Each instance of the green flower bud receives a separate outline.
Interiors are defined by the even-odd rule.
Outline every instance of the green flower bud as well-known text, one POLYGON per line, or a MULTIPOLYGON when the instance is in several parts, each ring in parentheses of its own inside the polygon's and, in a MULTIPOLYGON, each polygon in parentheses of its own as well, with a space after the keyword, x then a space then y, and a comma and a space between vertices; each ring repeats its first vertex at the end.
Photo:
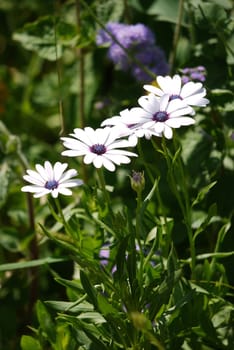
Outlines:
POLYGON ((133 171, 132 174, 132 176, 130 176, 131 184, 132 189, 138 193, 139 192, 143 191, 144 187, 145 187, 145 183, 144 172, 139 172, 133 171))

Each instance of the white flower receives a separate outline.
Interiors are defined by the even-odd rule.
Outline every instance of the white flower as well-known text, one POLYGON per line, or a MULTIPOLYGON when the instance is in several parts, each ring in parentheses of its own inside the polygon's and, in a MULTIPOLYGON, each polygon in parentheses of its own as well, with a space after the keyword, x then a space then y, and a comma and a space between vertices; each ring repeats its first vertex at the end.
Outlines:
POLYGON ((190 107, 185 104, 182 100, 176 99, 169 101, 170 97, 169 95, 163 95, 159 100, 155 95, 151 93, 149 95, 140 97, 138 102, 141 107, 136 107, 131 109, 131 113, 138 119, 139 117, 141 120, 141 128, 147 130, 151 133, 153 132, 161 136, 163 133, 166 138, 171 139, 173 135, 172 128, 178 128, 184 125, 191 125, 195 123, 194 119, 190 117, 183 116, 190 113, 190 107))
POLYGON ((95 130, 90 127, 85 127, 84 129, 78 128, 74 129, 74 133, 70 134, 73 138, 67 137, 62 137, 63 145, 70 150, 62 151, 62 155, 73 157, 80 156, 84 156, 84 163, 89 164, 93 163, 96 168, 100 168, 103 166, 110 171, 115 171, 115 165, 126 164, 130 163, 130 156, 137 156, 137 154, 121 149, 127 147, 132 146, 128 140, 120 139, 118 128, 112 127, 99 128, 95 130))
POLYGON ((156 79, 158 87, 151 85, 144 85, 144 89, 149 92, 154 94, 159 97, 164 96, 162 95, 167 94, 170 96, 170 100, 179 99, 183 100, 183 102, 187 104, 191 108, 190 113, 192 115, 196 114, 194 110, 191 106, 205 107, 210 101, 204 97, 206 94, 206 90, 200 82, 194 82, 190 81, 182 85, 181 77, 177 74, 172 77, 168 76, 162 77, 164 76, 158 76, 156 79))
POLYGON ((77 175, 77 171, 74 169, 72 169, 65 171, 68 165, 67 163, 56 162, 53 167, 49 161, 45 161, 43 166, 39 164, 35 165, 36 170, 27 170, 27 175, 22 176, 28 182, 32 184, 25 186, 20 189, 24 192, 28 192, 35 193, 33 197, 37 198, 51 193, 52 197, 57 198, 59 193, 66 195, 71 195, 72 191, 68 188, 82 185, 83 181, 79 179, 70 179, 77 175))
POLYGON ((105 120, 101 123, 101 126, 111 126, 115 127, 120 137, 128 136, 128 139, 132 147, 136 147, 139 138, 145 137, 146 139, 150 139, 153 135, 157 136, 161 136, 161 135, 157 133, 152 129, 153 130, 147 129, 143 129, 142 126, 142 121, 141 117, 132 113, 132 110, 126 109, 122 111, 121 111, 119 116, 114 116, 105 120))

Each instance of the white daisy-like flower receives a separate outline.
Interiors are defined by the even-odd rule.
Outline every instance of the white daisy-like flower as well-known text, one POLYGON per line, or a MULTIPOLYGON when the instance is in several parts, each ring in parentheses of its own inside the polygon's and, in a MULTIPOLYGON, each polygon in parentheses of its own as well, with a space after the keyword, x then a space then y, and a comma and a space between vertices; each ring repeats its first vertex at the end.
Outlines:
POLYGON ((114 116, 110 118, 105 119, 101 124, 101 126, 111 126, 116 128, 117 132, 119 132, 119 136, 122 137, 128 136, 128 139, 132 147, 133 147, 137 146, 138 138, 146 137, 144 138, 149 139, 154 135, 155 136, 161 136, 161 135, 157 133, 152 129, 144 129, 142 128, 142 124, 141 117, 137 115, 134 115, 131 110, 128 109, 124 109, 126 110, 121 111, 119 116, 114 116))
POLYGON ((21 188, 22 192, 27 192, 34 193, 33 197, 38 198, 51 193, 52 197, 57 198, 59 193, 65 195, 71 195, 72 191, 68 188, 82 185, 83 181, 79 179, 74 179, 72 178, 78 174, 75 169, 70 169, 66 171, 68 164, 64 163, 56 162, 53 167, 49 161, 45 161, 43 166, 39 164, 35 165, 36 170, 27 170, 27 175, 22 176, 25 180, 31 184, 27 185, 21 188))
POLYGON ((62 155, 71 157, 84 156, 83 160, 85 164, 89 164, 93 163, 96 168, 100 168, 103 166, 110 171, 115 171, 115 165, 126 164, 130 163, 130 156, 137 156, 137 154, 121 149, 124 148, 130 147, 133 145, 127 140, 120 138, 118 128, 112 127, 114 128, 109 127, 94 129, 90 127, 85 127, 84 129, 78 128, 74 129, 74 133, 69 135, 73 137, 62 137, 63 144, 68 150, 63 151, 62 155))
POLYGON ((178 99, 183 100, 183 102, 190 106, 190 113, 188 114, 194 115, 195 113, 194 109, 191 106, 205 107, 210 101, 206 98, 205 99, 206 91, 201 82, 194 82, 190 81, 184 84, 183 84, 180 76, 177 74, 172 77, 168 76, 162 77, 164 76, 157 76, 156 80, 158 87, 151 85, 143 85, 144 89, 149 92, 154 94, 159 97, 164 96, 162 95, 167 94, 170 96, 170 100, 178 99))
POLYGON ((173 135, 172 128, 178 128, 185 125, 191 125, 195 123, 195 121, 193 118, 184 116, 190 114, 190 107, 185 104, 182 100, 178 99, 170 100, 170 95, 164 95, 159 99, 152 93, 148 94, 150 95, 139 97, 138 102, 141 107, 136 107, 131 109, 131 113, 137 118, 141 118, 141 128, 149 130, 151 134, 153 130, 157 134, 161 136, 163 134, 167 139, 171 139, 173 135))

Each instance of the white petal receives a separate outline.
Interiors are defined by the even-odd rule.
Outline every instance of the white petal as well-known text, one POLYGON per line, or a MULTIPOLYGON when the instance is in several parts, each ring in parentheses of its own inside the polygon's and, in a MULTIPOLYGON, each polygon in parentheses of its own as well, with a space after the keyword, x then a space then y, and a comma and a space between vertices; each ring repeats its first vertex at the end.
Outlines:
POLYGON ((24 175, 23 177, 26 181, 35 185, 41 186, 43 187, 45 183, 45 179, 44 181, 40 176, 40 179, 38 179, 34 177, 28 175, 24 175))
POLYGON ((44 167, 46 172, 48 175, 48 180, 52 179, 50 180, 54 179, 54 173, 53 168, 50 162, 49 161, 45 161, 44 163, 44 167))
POLYGON ((92 146, 95 143, 97 143, 96 137, 95 130, 90 127, 85 127, 84 129, 78 128, 74 129, 74 133, 73 136, 74 136, 83 143, 88 146, 92 146))
POLYGON ((109 151, 104 155, 108 155, 108 157, 112 156, 113 155, 119 155, 134 156, 138 156, 137 154, 129 151, 123 150, 122 150, 113 149, 109 151))
POLYGON ((75 179, 73 180, 67 180, 65 183, 59 184, 59 188, 73 187, 83 185, 83 181, 79 179, 75 179))
POLYGON ((169 100, 169 95, 166 94, 164 95, 160 98, 160 111, 166 111, 167 109, 168 104, 169 100))
POLYGON ((66 150, 61 153, 63 156, 74 157, 82 156, 88 153, 86 152, 88 151, 70 150, 66 150))
POLYGON ((103 157, 99 155, 95 157, 93 161, 94 166, 97 168, 101 168, 103 165, 103 157))
POLYGON ((112 161, 111 161, 108 159, 104 157, 103 160, 103 166, 108 170, 112 172, 115 171, 115 167, 116 168, 112 161))
MULTIPOLYGON (((187 103, 182 100, 178 99, 173 99, 175 100, 171 100, 168 105, 167 112, 170 113, 176 110, 181 109, 187 107, 187 103)), ((191 110, 191 107, 190 108, 191 110)))
POLYGON ((137 145, 138 141, 138 139, 137 134, 133 133, 135 134, 130 135, 128 139, 129 142, 131 147, 135 147, 137 145))
POLYGON ((191 125, 195 124, 195 120, 193 118, 187 117, 180 117, 176 118, 169 119, 164 123, 167 123, 165 124, 173 128, 178 128, 183 125, 191 125))
POLYGON ((162 77, 164 76, 158 76, 157 78, 157 82, 159 86, 164 93, 165 94, 170 94, 170 96, 173 92, 173 79, 169 76, 162 77))
POLYGON ((168 126, 165 124, 165 127, 163 132, 164 136, 168 139, 171 139, 173 135, 172 129, 168 126))
POLYGON ((45 189, 44 188, 41 192, 37 193, 36 192, 33 196, 34 198, 38 198, 48 194, 52 191, 51 190, 45 189))
POLYGON ((159 133, 163 132, 164 128, 164 123, 160 122, 156 122, 158 123, 155 123, 154 128, 155 132, 159 133))
POLYGON ((193 116, 194 112, 193 109, 189 106, 185 108, 178 109, 175 111, 170 113, 170 118, 175 118, 179 117, 183 115, 187 115, 192 114, 193 116))
POLYGON ((63 145, 68 148, 74 150, 81 151, 79 152, 89 149, 90 146, 82 142, 77 140, 78 139, 64 137, 60 139, 63 141, 63 145))
POLYGON ((77 171, 74 169, 70 169, 67 171, 60 177, 59 182, 60 184, 67 181, 69 179, 77 175, 77 171))
POLYGON ((121 163, 126 164, 130 163, 131 159, 124 155, 117 155, 113 156, 113 154, 111 157, 107 155, 106 156, 105 158, 111 160, 109 161, 116 163, 114 164, 120 165, 121 163))
POLYGON ((70 189, 64 188, 59 187, 58 192, 64 195, 72 195, 72 191, 70 189))
POLYGON ((53 190, 52 189, 51 194, 53 198, 57 198, 59 193, 58 189, 57 188, 53 190))
POLYGON ((49 175, 43 166, 39 164, 36 164, 35 167, 37 171, 44 180, 47 181, 49 180, 49 175))
POLYGON ((159 111, 160 105, 158 99, 154 96, 156 95, 151 94, 147 96, 141 96, 138 100, 139 105, 146 111, 153 114, 158 111, 159 111))
POLYGON ((162 90, 152 85, 144 85, 143 88, 147 91, 156 95, 157 96, 161 96, 165 93, 162 90))
POLYGON ((197 94, 199 95, 195 95, 187 97, 184 101, 189 105, 204 107, 209 103, 209 100, 205 98, 201 97, 201 95, 197 94))
POLYGON ((91 164, 97 156, 95 153, 90 153, 92 152, 88 153, 87 153, 84 158, 83 160, 85 164, 91 164))
POLYGON ((173 79, 173 83, 172 94, 176 95, 180 95, 181 93, 181 78, 177 73, 175 76, 174 74, 172 81, 173 79))
POLYGON ((54 179, 57 181, 59 181, 62 176, 63 172, 64 172, 68 165, 67 163, 63 163, 63 164, 59 162, 56 162, 54 166, 54 179))
POLYGON ((34 186, 26 185, 28 186, 24 186, 20 189, 22 190, 20 191, 33 193, 36 192, 40 192, 44 190, 44 187, 34 186))
POLYGON ((191 82, 186 83, 182 88, 181 93, 181 97, 184 98, 188 97, 188 96, 196 94, 201 92, 205 93, 205 91, 202 91, 202 83, 198 82, 196 83, 189 81, 191 82))

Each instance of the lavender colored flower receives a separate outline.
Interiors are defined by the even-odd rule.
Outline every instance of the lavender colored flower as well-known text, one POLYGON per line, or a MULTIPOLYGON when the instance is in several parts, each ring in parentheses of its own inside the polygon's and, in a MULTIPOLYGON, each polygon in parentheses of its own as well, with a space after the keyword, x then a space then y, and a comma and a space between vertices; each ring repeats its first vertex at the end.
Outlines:
POLYGON ((102 266, 106 266, 108 264, 108 260, 110 255, 110 246, 111 245, 107 244, 105 245, 100 249, 99 253, 100 263, 102 266))
POLYGON ((198 66, 191 68, 187 67, 183 69, 181 69, 182 77, 181 76, 182 82, 183 84, 187 83, 190 81, 200 82, 204 82, 206 79, 206 70, 204 66, 198 66))
POLYGON ((164 75, 168 73, 169 67, 162 49, 155 45, 155 38, 153 32, 146 26, 140 23, 133 25, 124 24, 111 22, 106 25, 106 31, 102 28, 98 33, 96 39, 97 46, 109 45, 107 56, 114 64, 116 68, 125 71, 129 70, 136 80, 144 82, 149 82, 152 80, 152 76, 142 69, 141 64, 156 75, 164 75), (135 57, 140 63, 139 65, 131 60, 128 53, 135 57))

